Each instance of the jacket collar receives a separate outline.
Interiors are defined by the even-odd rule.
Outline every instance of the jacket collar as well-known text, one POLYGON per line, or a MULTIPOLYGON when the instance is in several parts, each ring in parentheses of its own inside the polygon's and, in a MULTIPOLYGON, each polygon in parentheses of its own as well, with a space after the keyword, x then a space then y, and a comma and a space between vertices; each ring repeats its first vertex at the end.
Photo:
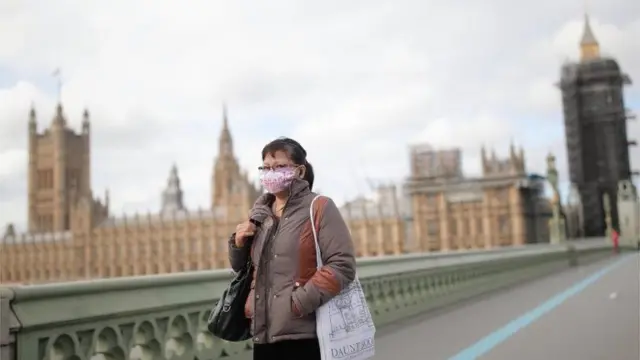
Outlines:
POLYGON ((290 195, 288 200, 289 202, 296 201, 310 193, 309 183, 305 180, 299 179, 294 179, 290 186, 290 195))

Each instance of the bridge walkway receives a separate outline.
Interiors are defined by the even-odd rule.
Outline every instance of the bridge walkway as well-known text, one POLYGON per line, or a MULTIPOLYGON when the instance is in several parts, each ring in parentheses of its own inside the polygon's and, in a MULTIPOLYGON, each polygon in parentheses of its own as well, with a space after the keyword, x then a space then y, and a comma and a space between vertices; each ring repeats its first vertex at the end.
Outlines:
POLYGON ((392 325, 379 330, 376 345, 376 360, 468 360, 472 359, 495 360, 610 360, 640 360, 640 254, 630 253, 572 269, 524 284, 431 314, 392 325))

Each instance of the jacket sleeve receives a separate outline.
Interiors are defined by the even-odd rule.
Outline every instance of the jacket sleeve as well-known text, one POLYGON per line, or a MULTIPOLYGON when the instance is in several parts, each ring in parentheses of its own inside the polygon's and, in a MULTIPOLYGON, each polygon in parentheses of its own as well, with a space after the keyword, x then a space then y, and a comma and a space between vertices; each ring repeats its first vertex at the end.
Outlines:
POLYGON ((243 247, 238 248, 235 244, 235 233, 233 233, 228 241, 228 254, 230 265, 234 272, 239 272, 247 263, 249 259, 249 255, 250 243, 246 243, 243 247))
POLYGON ((354 280, 356 273, 356 266, 353 243, 347 226, 335 204, 330 198, 326 202, 321 212, 320 225, 318 230, 318 241, 324 266, 317 271, 306 284, 294 290, 292 297, 294 309, 300 316, 310 314, 338 294, 354 280))
MULTIPOLYGON (((235 231, 228 240, 228 255, 230 264, 234 272, 238 272, 246 265, 250 255, 251 241, 247 241, 241 249, 235 246, 235 231)), ((249 219, 255 220, 261 223, 265 221, 263 220, 270 215, 270 209, 268 205, 274 195, 268 194, 262 194, 255 202, 249 213, 249 219)), ((259 231, 259 229, 255 232, 259 231)))

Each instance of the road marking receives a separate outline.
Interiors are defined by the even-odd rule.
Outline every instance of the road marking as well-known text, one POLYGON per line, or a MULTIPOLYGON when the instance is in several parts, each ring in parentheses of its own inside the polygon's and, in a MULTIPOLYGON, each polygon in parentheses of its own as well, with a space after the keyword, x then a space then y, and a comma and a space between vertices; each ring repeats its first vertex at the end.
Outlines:
POLYGON ((617 292, 614 292, 609 295, 609 299, 613 300, 617 298, 617 292))
POLYGON ((522 329, 526 327, 557 307, 569 298, 579 293, 598 280, 613 269, 619 266, 625 261, 636 256, 625 256, 620 259, 579 282, 562 292, 555 295, 542 304, 512 321, 503 327, 499 329, 455 355, 449 358, 449 360, 474 360, 490 351, 498 345, 508 339, 522 329))

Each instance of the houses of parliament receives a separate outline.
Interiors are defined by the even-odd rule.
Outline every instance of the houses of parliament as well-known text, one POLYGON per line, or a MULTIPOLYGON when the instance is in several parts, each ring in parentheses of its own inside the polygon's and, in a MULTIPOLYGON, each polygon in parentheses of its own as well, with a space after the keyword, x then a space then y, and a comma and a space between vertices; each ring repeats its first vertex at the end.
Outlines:
MULTIPOLYGON (((192 271, 227 267, 227 240, 239 222, 244 221, 254 201, 262 192, 240 167, 233 151, 233 141, 225 108, 211 183, 211 207, 207 210, 190 211, 183 205, 183 192, 177 166, 171 168, 162 196, 162 206, 157 213, 118 217, 111 216, 108 193, 100 200, 91 190, 91 124, 89 112, 84 110, 80 132, 69 128, 62 104, 58 104, 49 126, 40 132, 35 108, 28 115, 28 232, 19 235, 9 223, 0 242, 0 282, 5 283, 36 283, 192 271)), ((424 148, 411 151, 412 174, 400 196, 395 185, 379 187, 377 200, 358 198, 343 205, 341 210, 352 234, 358 256, 379 256, 421 251, 437 251, 519 244, 535 240, 527 232, 527 225, 532 219, 522 204, 532 195, 522 191, 521 181, 527 179, 523 152, 512 147, 509 159, 499 159, 483 152, 484 179, 463 177, 459 151, 453 150, 454 157, 446 157, 452 151, 436 151, 424 148)))
MULTIPOLYGON (((91 121, 89 112, 84 110, 80 131, 70 129, 62 104, 58 104, 45 129, 40 130, 35 108, 27 114, 28 121, 28 230, 20 235, 10 223, 0 238, 0 283, 40 283, 228 268, 227 240, 239 222, 244 221, 254 201, 262 192, 239 165, 235 156, 227 111, 223 110, 217 153, 212 171, 210 207, 206 210, 188 210, 183 203, 183 192, 177 166, 170 168, 165 190, 161 193, 162 205, 158 212, 117 217, 111 214, 109 193, 98 199, 91 189, 91 121)), ((460 149, 434 149, 424 144, 411 147, 409 154, 410 172, 401 185, 382 185, 377 187, 375 199, 358 197, 341 205, 341 212, 351 232, 357 256, 364 257, 394 255, 413 252, 452 251, 549 242, 549 220, 552 214, 549 200, 544 195, 545 177, 527 172, 525 151, 511 144, 506 156, 498 156, 493 149, 481 148, 481 174, 473 178, 462 172, 462 155, 460 149)), ((583 50, 594 48, 591 34, 582 44, 583 50)), ((587 22, 584 33, 592 33, 587 22)), ((556 159, 550 154, 550 164, 556 159)), ((578 198, 577 208, 583 206, 578 198)))

